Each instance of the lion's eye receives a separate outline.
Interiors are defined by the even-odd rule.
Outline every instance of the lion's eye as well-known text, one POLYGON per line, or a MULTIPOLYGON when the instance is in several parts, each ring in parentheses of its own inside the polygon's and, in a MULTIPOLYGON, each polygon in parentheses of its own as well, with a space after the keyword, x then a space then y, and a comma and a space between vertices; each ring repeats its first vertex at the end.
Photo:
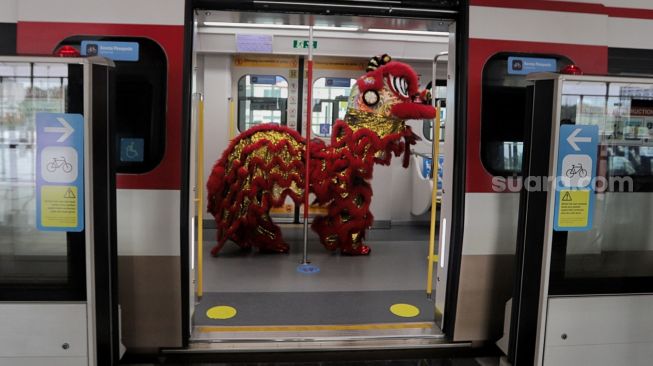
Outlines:
POLYGON ((390 75, 390 78, 393 89, 399 94, 404 97, 407 98, 409 97, 408 92, 408 81, 403 77, 395 77, 394 75, 390 75))

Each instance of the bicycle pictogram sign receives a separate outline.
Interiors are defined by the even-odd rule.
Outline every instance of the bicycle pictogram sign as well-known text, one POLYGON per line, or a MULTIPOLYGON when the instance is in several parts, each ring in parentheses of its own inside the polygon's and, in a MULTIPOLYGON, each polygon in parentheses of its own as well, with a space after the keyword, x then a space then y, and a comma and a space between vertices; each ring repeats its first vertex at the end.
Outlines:
POLYGON ((581 178, 585 178, 588 174, 587 170, 583 168, 582 163, 577 163, 579 164, 572 164, 571 168, 567 169, 566 174, 567 178, 572 178, 577 175, 581 178))
POLYGON ((65 157, 61 155, 60 159, 52 157, 52 161, 51 161, 46 165, 46 169, 50 172, 54 172, 58 169, 61 168, 65 173, 69 173, 72 172, 73 167, 71 163, 67 162, 65 157))

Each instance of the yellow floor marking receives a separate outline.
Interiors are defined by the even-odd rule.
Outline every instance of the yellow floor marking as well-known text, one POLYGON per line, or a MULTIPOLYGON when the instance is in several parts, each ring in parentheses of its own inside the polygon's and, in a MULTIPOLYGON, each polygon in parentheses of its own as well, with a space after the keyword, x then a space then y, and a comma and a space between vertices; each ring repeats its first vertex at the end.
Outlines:
POLYGON ((395 315, 401 317, 413 317, 418 316, 420 312, 418 308, 415 306, 408 304, 398 303, 400 304, 395 304, 390 307, 390 311, 395 315))
POLYGON ((215 306, 207 310, 206 314, 208 318, 213 319, 228 319, 232 318, 237 314, 237 310, 230 306, 215 306))
POLYGON ((385 323, 381 324, 367 324, 345 325, 307 325, 285 326, 202 326, 197 328, 200 333, 223 332, 272 332, 295 331, 332 331, 355 330, 377 330, 400 329, 429 329, 433 328, 433 323, 385 323))

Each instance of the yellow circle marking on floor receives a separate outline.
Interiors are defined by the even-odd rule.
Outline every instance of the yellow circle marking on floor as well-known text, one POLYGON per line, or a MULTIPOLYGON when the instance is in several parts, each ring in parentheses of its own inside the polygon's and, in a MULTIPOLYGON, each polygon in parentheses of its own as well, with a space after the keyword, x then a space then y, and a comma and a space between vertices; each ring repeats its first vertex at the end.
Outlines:
POLYGON ((213 319, 228 319, 232 318, 237 314, 237 310, 233 307, 229 306, 214 306, 208 310, 206 314, 208 318, 213 319))
POLYGON ((415 317, 419 315, 420 311, 417 307, 409 304, 400 303, 398 304, 394 304, 390 307, 390 311, 396 316, 409 318, 410 317, 415 317))

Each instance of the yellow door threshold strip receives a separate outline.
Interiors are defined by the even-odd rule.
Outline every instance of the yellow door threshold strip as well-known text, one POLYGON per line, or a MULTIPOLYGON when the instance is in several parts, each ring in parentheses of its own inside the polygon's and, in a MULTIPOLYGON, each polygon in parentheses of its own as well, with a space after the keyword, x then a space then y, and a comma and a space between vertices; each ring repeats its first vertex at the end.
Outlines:
POLYGON ((201 326, 196 329, 200 333, 223 332, 265 332, 320 331, 346 331, 383 330, 406 329, 432 329, 435 324, 427 322, 416 322, 412 323, 391 323, 369 324, 324 325, 300 325, 278 326, 201 326))

